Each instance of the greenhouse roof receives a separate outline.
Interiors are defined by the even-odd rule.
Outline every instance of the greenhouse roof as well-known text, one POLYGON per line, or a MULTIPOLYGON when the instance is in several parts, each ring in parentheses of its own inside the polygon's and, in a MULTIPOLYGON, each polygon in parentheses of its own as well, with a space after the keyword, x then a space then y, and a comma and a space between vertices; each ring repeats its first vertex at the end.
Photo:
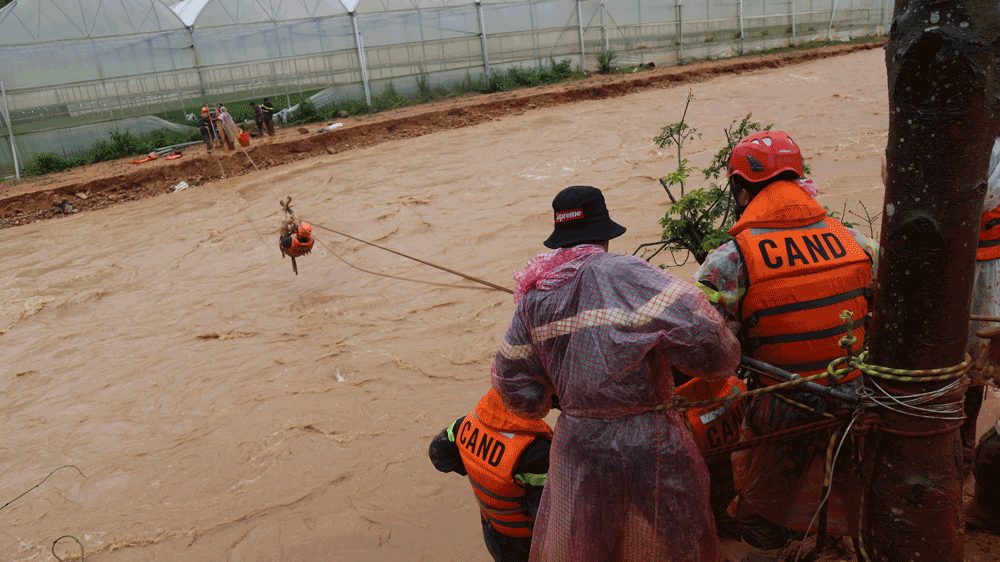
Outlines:
POLYGON ((347 10, 338 0, 185 0, 172 8, 178 17, 188 26, 203 27, 316 18, 347 14, 347 10))
POLYGON ((0 44, 27 44, 40 42, 114 36, 182 29, 185 25, 161 0, 16 0, 0 10, 0 44))

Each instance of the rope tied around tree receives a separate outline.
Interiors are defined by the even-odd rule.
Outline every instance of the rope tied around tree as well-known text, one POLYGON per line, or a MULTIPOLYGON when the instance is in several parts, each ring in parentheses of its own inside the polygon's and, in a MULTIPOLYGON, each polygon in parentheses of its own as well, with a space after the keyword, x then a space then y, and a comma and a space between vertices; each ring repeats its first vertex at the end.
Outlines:
MULTIPOLYGON (((877 413, 866 411, 870 408, 881 407, 909 416, 930 419, 962 421, 964 417, 961 401, 945 401, 957 396, 963 396, 969 380, 965 377, 972 365, 972 359, 967 353, 961 363, 949 367, 926 369, 904 369, 881 366, 867 362, 868 350, 855 355, 854 347, 859 341, 853 330, 853 311, 845 310, 839 315, 846 325, 846 333, 838 342, 846 353, 829 363, 826 372, 804 377, 793 374, 793 380, 744 392, 736 387, 726 396, 693 402, 677 394, 667 403, 654 406, 649 411, 673 410, 679 413, 716 404, 725 404, 727 408, 740 399, 772 393, 828 378, 838 383, 855 369, 871 377, 872 387, 860 390, 861 400, 854 412, 853 433, 856 437, 875 430, 914 436, 924 436, 952 430, 955 426, 927 432, 905 432, 886 427, 877 413), (952 382, 939 389, 923 393, 895 395, 880 386, 875 379, 909 383, 952 382)), ((814 431, 823 428, 803 426, 803 432, 814 431)), ((783 401, 795 407, 802 406, 792 400, 787 399, 783 401)))

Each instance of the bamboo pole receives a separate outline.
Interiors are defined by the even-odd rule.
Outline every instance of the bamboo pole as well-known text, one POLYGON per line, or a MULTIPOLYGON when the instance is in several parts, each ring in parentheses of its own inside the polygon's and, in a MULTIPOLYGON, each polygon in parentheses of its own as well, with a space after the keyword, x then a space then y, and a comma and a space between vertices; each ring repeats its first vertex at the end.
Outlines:
MULTIPOLYGON (((926 369, 960 364, 965 352, 978 230, 992 143, 997 131, 995 97, 998 92, 991 48, 999 37, 995 1, 973 0, 966 3, 914 0, 896 3, 893 28, 886 50, 890 115, 887 155, 888 179, 884 203, 881 248, 869 348, 871 363, 903 369, 926 369)), ((959 562, 963 560, 964 536, 960 475, 963 464, 958 430, 954 420, 926 419, 882 409, 878 409, 885 430, 865 439, 865 465, 870 468, 863 514, 862 537, 872 562, 959 562)), ((940 389, 944 383, 877 382, 886 390, 912 394, 940 389)), ((961 394, 947 401, 962 401, 961 394)))

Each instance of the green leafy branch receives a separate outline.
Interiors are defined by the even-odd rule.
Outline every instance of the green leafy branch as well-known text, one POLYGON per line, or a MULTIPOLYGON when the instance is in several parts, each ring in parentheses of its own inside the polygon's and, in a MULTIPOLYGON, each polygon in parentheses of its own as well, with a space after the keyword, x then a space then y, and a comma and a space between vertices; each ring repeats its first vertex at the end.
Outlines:
POLYGON ((641 252, 647 261, 667 249, 674 258, 674 265, 684 265, 691 255, 702 264, 712 250, 731 239, 727 232, 734 222, 734 207, 731 195, 726 185, 710 183, 708 187, 685 191, 693 173, 700 172, 706 180, 719 178, 727 167, 732 147, 741 139, 750 134, 772 128, 752 121, 752 112, 738 122, 734 120, 724 132, 727 142, 714 156, 708 167, 703 169, 688 165, 690 160, 683 158, 683 145, 694 137, 702 136, 685 122, 687 112, 694 95, 689 93, 681 121, 662 128, 660 134, 652 139, 661 148, 676 146, 678 161, 677 169, 659 180, 673 204, 660 221, 663 231, 660 241, 640 245, 632 255, 637 255, 641 252), (674 198, 673 187, 679 187, 680 198, 674 198), (684 256, 679 262, 675 252, 681 252, 684 256))

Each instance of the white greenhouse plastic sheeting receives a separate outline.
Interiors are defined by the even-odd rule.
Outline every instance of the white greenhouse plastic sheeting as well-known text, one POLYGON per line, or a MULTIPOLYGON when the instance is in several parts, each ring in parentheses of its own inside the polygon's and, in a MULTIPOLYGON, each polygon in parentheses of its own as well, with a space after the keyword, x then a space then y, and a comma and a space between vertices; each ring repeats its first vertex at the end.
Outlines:
MULTIPOLYGON (((400 94, 416 93, 419 80, 435 87, 455 84, 467 79, 484 80, 489 73, 571 59, 573 66, 595 69, 599 52, 613 49, 623 64, 655 63, 666 66, 687 60, 727 57, 751 51, 822 39, 845 39, 884 32, 891 20, 893 0, 796 0, 788 3, 759 0, 696 0, 679 4, 676 0, 635 0, 628 2, 604 2, 600 0, 470 0, 183 0, 170 8, 162 0, 16 0, 0 10, 0 79, 5 83, 14 135, 30 154, 35 151, 60 152, 63 142, 48 148, 37 139, 58 139, 60 135, 36 135, 92 124, 157 114, 165 116, 196 112, 202 105, 271 98, 290 101, 291 95, 324 89, 324 100, 366 99, 392 86, 400 94)), ((5 124, 0 127, 0 175, 14 173, 5 124)))
MULTIPOLYGON (((71 157, 84 153, 99 141, 109 141, 111 132, 117 130, 139 136, 156 130, 165 128, 175 132, 194 133, 198 129, 194 127, 175 124, 154 116, 136 117, 63 129, 36 132, 15 136, 21 169, 35 162, 34 156, 43 153, 53 153, 63 157, 71 157)), ((9 142, 0 141, 0 162, 13 158, 9 149, 9 142)))

